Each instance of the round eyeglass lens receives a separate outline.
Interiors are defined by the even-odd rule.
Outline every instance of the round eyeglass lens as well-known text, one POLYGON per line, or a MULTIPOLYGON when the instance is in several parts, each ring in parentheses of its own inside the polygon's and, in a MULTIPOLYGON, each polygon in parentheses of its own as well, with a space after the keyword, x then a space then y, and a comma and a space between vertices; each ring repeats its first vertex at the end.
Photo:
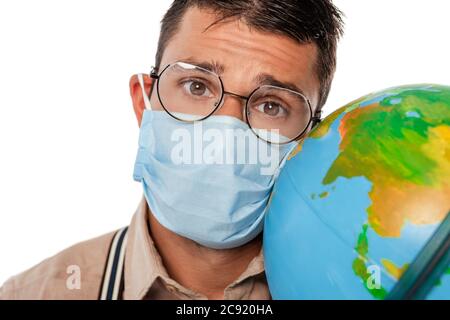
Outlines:
POLYGON ((247 104, 247 120, 250 126, 257 136, 271 143, 286 143, 294 140, 301 136, 308 128, 312 114, 311 108, 307 99, 301 94, 291 90, 273 86, 268 85, 262 86, 252 93, 247 104))
POLYGON ((203 68, 183 62, 178 62, 169 66, 164 69, 159 78, 158 85, 158 94, 160 102, 166 111, 179 120, 188 121, 197 121, 205 118, 212 114, 220 103, 223 95, 223 91, 221 81, 217 75, 203 68))

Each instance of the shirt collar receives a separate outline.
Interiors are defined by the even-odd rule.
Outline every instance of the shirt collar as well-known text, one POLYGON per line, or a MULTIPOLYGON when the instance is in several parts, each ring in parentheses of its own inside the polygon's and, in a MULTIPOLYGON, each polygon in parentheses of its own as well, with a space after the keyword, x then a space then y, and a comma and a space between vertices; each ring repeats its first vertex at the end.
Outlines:
MULTIPOLYGON (((141 300, 152 287, 158 277, 162 278, 166 282, 172 284, 176 284, 180 287, 183 287, 170 278, 151 237, 148 226, 148 215, 150 214, 145 197, 144 195, 131 221, 128 232, 128 239, 125 256, 124 277, 124 289, 123 298, 126 300, 141 300)), ((247 268, 229 287, 236 285, 248 278, 264 272, 263 248, 259 253, 249 264, 247 268)), ((198 295, 188 289, 184 288, 187 294, 198 295)))

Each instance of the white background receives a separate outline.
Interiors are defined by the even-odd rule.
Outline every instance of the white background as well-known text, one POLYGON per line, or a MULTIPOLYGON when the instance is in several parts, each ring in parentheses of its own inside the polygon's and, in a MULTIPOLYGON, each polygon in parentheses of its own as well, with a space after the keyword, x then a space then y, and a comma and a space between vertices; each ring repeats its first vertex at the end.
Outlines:
MULTIPOLYGON (((128 81, 132 73, 149 72, 154 59, 161 17, 170 4, 170 0, 88 1, 15 0, 0 1, 0 282, 77 242, 106 233, 128 224, 141 198, 141 186, 131 178, 137 148, 138 128, 129 98, 128 81)), ((325 108, 325 114, 362 95, 389 86, 412 83, 432 82, 450 85, 450 1, 442 0, 415 1, 409 0, 336 0, 335 4, 346 14, 346 33, 339 47, 337 72, 330 97, 325 108)))

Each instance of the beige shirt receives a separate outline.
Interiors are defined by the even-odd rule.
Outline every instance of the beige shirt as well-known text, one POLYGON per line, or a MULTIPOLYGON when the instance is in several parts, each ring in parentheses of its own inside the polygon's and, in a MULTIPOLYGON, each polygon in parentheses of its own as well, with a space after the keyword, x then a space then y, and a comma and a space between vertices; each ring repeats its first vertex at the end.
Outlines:
MULTIPOLYGON (((109 248, 113 237, 116 231, 105 235, 77 244, 47 259, 30 269, 7 280, 0 290, 0 299, 98 299, 109 248), (78 285, 74 285, 73 279, 74 275, 79 277, 78 285)), ((149 212, 144 196, 133 217, 129 227, 124 266, 124 284, 123 299, 128 300, 151 299, 208 299, 203 295, 195 292, 181 285, 169 276, 150 235, 147 223, 149 212)), ((224 299, 271 299, 264 271, 263 253, 262 248, 260 252, 249 264, 246 270, 232 283, 228 285, 224 292, 224 299)))

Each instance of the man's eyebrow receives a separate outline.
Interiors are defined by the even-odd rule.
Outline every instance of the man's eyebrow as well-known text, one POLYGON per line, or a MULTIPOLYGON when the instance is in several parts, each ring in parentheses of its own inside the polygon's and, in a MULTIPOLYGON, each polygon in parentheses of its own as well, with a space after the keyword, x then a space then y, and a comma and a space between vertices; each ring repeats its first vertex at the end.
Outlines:
MULTIPOLYGON (((296 85, 293 83, 281 81, 277 79, 273 76, 269 74, 265 73, 261 73, 256 76, 254 80, 259 86, 264 85, 270 85, 279 87, 298 92, 302 94, 303 96, 307 97, 305 93, 296 85)), ((199 61, 193 57, 190 57, 180 60, 181 61, 195 65, 207 70, 215 73, 219 76, 223 74, 225 70, 225 66, 214 60, 208 61, 199 61)))
POLYGON ((263 73, 264 74, 260 74, 255 77, 255 82, 259 84, 260 85, 270 85, 275 86, 294 91, 301 93, 303 96, 307 97, 303 91, 296 85, 294 83, 286 82, 281 81, 273 77, 272 75, 263 73))
POLYGON ((225 69, 225 66, 213 60, 209 61, 199 61, 192 57, 190 57, 180 60, 180 61, 194 65, 215 73, 220 76, 220 75, 224 73, 225 69))

